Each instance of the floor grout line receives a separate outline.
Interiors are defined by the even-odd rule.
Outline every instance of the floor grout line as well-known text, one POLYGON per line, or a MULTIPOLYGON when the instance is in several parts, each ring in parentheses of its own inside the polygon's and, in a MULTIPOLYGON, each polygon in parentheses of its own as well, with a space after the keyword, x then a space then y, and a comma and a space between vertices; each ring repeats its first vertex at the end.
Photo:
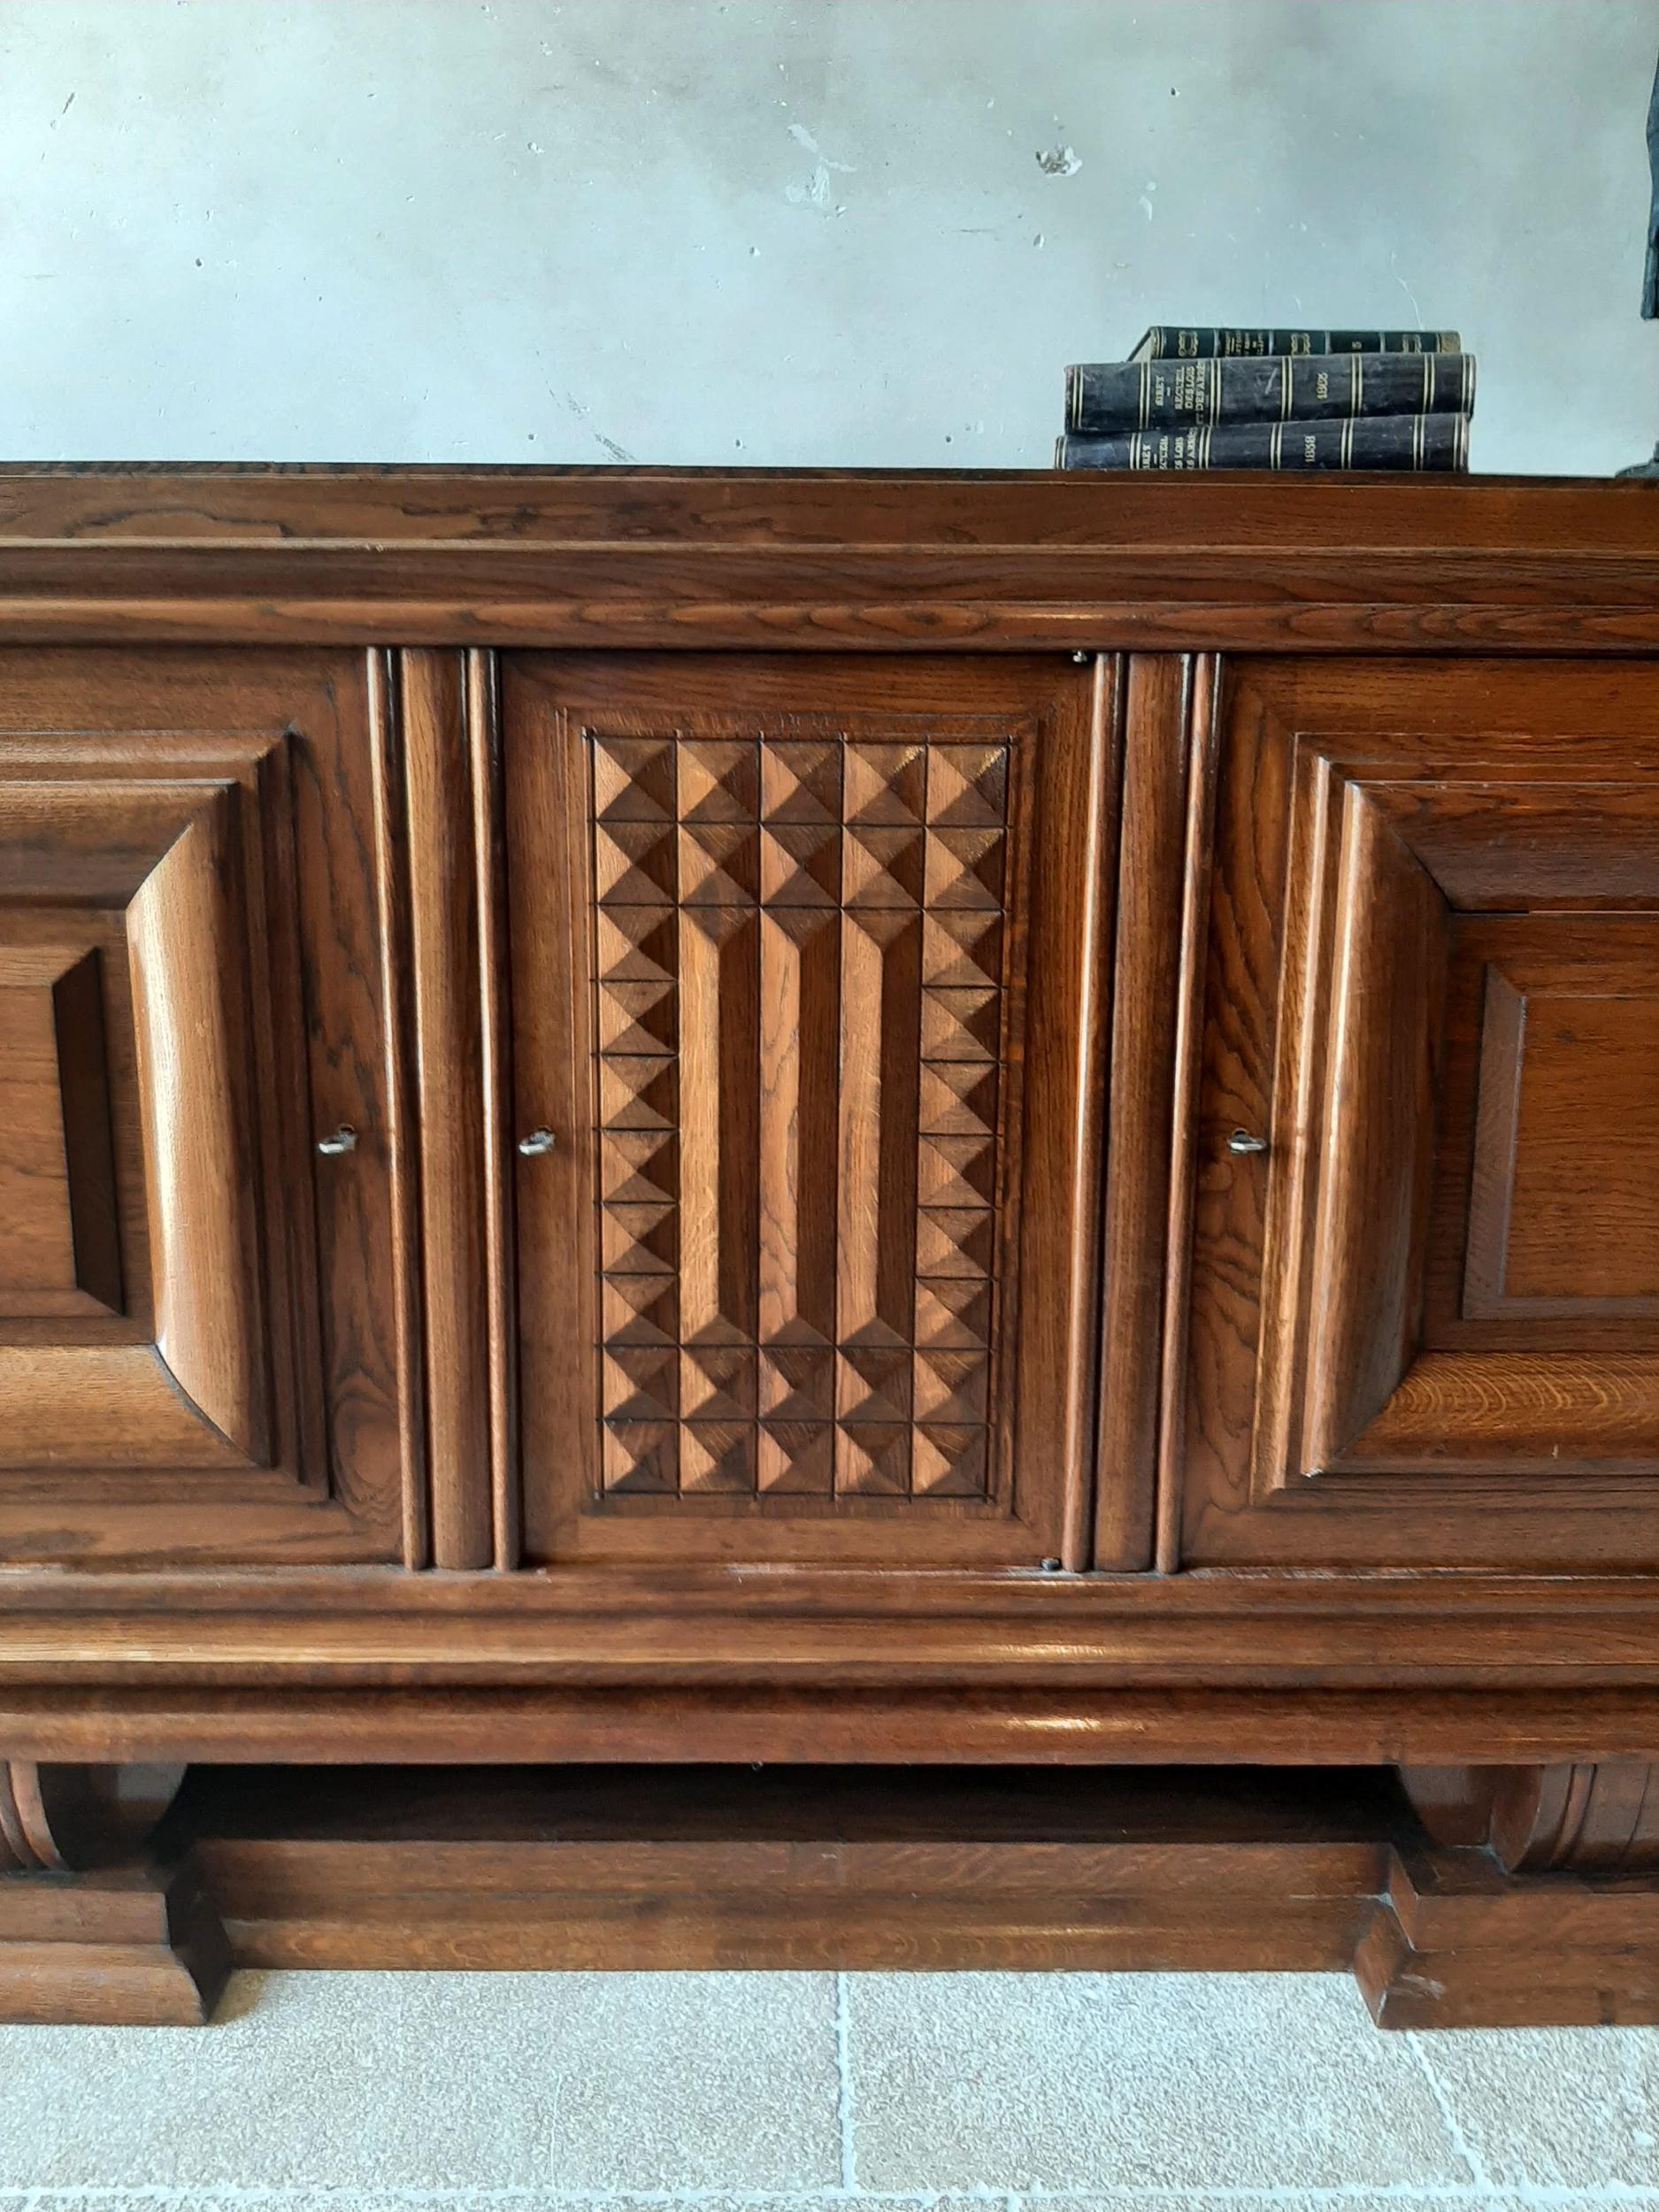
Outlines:
POLYGON ((835 2023, 838 2090, 837 2112, 840 2147, 840 2188, 843 2194, 856 2193, 856 2147, 850 2056, 849 1986, 847 1970, 840 1970, 835 1975, 835 2023))
POLYGON ((1407 2030, 1404 2037, 1433 2099, 1455 2152, 1463 2161, 1472 2185, 1490 2195, 1494 2186, 1478 2152, 1469 2141, 1451 2099, 1432 2062, 1419 2031, 1407 2030))

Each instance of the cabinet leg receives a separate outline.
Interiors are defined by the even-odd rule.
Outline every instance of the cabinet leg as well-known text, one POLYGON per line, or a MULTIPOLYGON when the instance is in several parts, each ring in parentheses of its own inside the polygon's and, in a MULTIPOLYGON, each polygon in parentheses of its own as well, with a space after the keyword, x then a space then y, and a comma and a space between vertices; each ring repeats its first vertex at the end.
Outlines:
POLYGON ((1387 1897, 1356 1954, 1356 1971, 1373 2015, 1385 2026, 1642 2024, 1659 2023, 1659 1762, 1619 1761, 1507 1768, 1402 1768, 1401 1778, 1430 1840, 1395 1850, 1387 1897))
POLYGON ((227 1936, 188 1856, 158 1855, 151 1839, 183 1776, 179 1768, 50 1765, 0 1758, 0 2022, 50 2024, 198 2024, 206 2020, 223 1987, 231 1964, 227 1936))

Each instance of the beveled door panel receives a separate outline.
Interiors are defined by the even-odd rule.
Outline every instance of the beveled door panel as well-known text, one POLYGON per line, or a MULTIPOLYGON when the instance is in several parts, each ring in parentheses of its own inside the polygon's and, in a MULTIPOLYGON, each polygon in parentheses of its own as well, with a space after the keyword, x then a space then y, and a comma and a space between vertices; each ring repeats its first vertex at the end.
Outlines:
POLYGON ((1103 680, 1059 657, 1033 661, 570 657, 510 661, 503 703, 518 1124, 558 1139, 518 1170, 527 1549, 531 1556, 812 1557, 1027 1563, 1076 1555, 1086 1503, 1087 1314, 1105 864, 1103 680))
POLYGON ((1651 1565, 1659 1560, 1659 672, 1647 665, 1430 663, 1235 665, 1225 683, 1194 1168, 1196 1196, 1183 1475, 1187 1557, 1449 1563, 1651 1565), (1266 1148, 1230 1150, 1234 1129, 1266 1148))
POLYGON ((340 657, 48 650, 0 656, 0 1560, 19 1562, 376 1559, 400 1549, 402 1471, 382 1294, 390 1240, 380 1105, 382 988, 375 933, 363 663, 340 657), (343 1123, 358 1142, 323 1175, 315 1141, 343 1123))

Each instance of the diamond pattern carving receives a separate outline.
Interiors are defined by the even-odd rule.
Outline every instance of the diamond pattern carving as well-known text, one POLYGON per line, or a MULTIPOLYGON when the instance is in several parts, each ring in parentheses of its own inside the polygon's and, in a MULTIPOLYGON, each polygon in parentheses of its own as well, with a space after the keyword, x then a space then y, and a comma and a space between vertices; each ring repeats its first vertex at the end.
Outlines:
POLYGON ((689 1346, 681 1353, 680 1386, 682 1412, 701 1418, 742 1421, 756 1413, 756 1353, 752 1348, 729 1345, 689 1346))
POLYGON ((921 743, 896 744, 854 743, 846 749, 844 772, 844 818, 849 826, 911 826, 926 819, 926 749, 921 743))
POLYGON ((922 830, 849 828, 843 839, 843 897, 848 907, 913 910, 922 903, 926 841, 922 830))
POLYGON ((593 765, 595 817, 598 822, 636 821, 671 822, 675 815, 675 756, 672 739, 601 738, 594 741, 593 765))
POLYGON ((918 1225, 917 1262, 918 1272, 927 1277, 957 1277, 979 1279, 990 1275, 993 1247, 993 1215, 986 1209, 928 1208, 922 1210, 918 1225))
POLYGON ((810 1421, 786 1422, 762 1421, 759 1432, 758 1484, 762 1492, 828 1496, 833 1489, 833 1430, 826 1425, 810 1421))
POLYGON ((910 1410, 911 1358, 909 1351, 853 1347, 839 1355, 837 1381, 837 1411, 843 1422, 892 1422, 907 1420, 910 1410))
POLYGON ((603 1207, 604 1227, 602 1243, 602 1263, 606 1274, 666 1274, 673 1272, 676 1259, 675 1209, 672 1203, 611 1203, 603 1207))
POLYGON ((762 1413, 794 1422, 829 1421, 835 1411, 834 1355, 829 1348, 773 1343, 760 1353, 760 1402, 762 1413))
POLYGON ((657 1130, 614 1129, 602 1133, 599 1142, 601 1196, 607 1202, 672 1202, 676 1188, 676 1146, 672 1134, 657 1130))
POLYGON ((608 1419, 603 1428, 603 1478, 606 1489, 614 1493, 672 1494, 678 1487, 679 1431, 674 1425, 608 1419))
POLYGON ((673 1064, 658 1059, 608 1055, 600 1061, 599 1104, 601 1126, 608 1129, 671 1130, 677 1118, 678 1075, 673 1064))
POLYGON ((995 988, 972 989, 933 987, 924 995, 922 1019, 922 1050, 924 1057, 933 1060, 989 1062, 997 1056, 1000 1043, 1001 995, 995 988))
POLYGON ((672 907, 643 905, 603 909, 597 913, 595 928, 598 978, 603 982, 634 981, 673 983, 677 970, 677 935, 675 910, 672 907))
POLYGON ((946 1061, 923 1064, 920 1110, 922 1131, 927 1136, 949 1134, 988 1135, 994 1133, 997 1094, 996 1071, 977 1064, 946 1061))
POLYGON ((673 1345, 677 1342, 678 1301, 673 1279, 656 1277, 607 1274, 603 1279, 602 1325, 604 1345, 673 1345))
POLYGON ((630 1421, 672 1421, 678 1413, 676 1356, 672 1348, 611 1344, 604 1350, 603 1381, 605 1402, 614 1418, 630 1421))
POLYGON ((1005 839, 999 829, 956 830, 937 829, 928 834, 926 895, 930 907, 947 910, 965 908, 998 912, 1002 908, 1005 839))
POLYGON ((620 1055, 665 1056, 672 1051, 676 1032, 673 985, 663 982, 607 979, 599 986, 599 1038, 602 1050, 620 1055))
POLYGON ((758 889, 759 833, 756 827, 723 819, 681 826, 680 836, 680 881, 681 899, 687 904, 747 906, 754 903, 758 889))
POLYGON ((730 1494, 752 1493, 756 1487, 757 1439, 754 1428, 748 1422, 690 1423, 685 1425, 680 1456, 680 1484, 685 1491, 730 1494))
POLYGON ((749 824, 757 818, 758 783, 757 744, 753 740, 733 741, 683 741, 679 748, 679 818, 685 824, 733 823, 749 824))
POLYGON ((971 910, 928 911, 924 928, 924 982, 929 986, 972 987, 999 983, 1002 956, 1001 917, 971 910))
POLYGON ((935 748, 929 761, 927 818, 930 824, 949 828, 1001 827, 1007 817, 1008 749, 1004 746, 935 748))
POLYGON ((1011 749, 1007 741, 794 728, 759 733, 590 733, 594 1029, 603 1485, 613 1495, 821 1500, 819 1509, 987 1497, 995 1478, 990 1424, 996 1327, 999 1163, 1006 1066, 1004 964, 1011 749))
POLYGON ((918 1283, 916 1312, 916 1338, 918 1348, 971 1347, 984 1349, 989 1347, 992 1321, 991 1286, 987 1280, 972 1277, 924 1279, 918 1283))
POLYGON ((649 821, 614 820, 598 826, 595 837, 597 888, 601 904, 633 904, 660 898, 664 891, 672 892, 675 885, 674 833, 672 829, 649 821))
POLYGON ((818 741, 767 741, 762 751, 762 818, 768 824, 788 823, 838 828, 842 818, 842 749, 838 740, 818 741))
POLYGON ((841 835, 836 826, 783 820, 763 830, 761 851, 761 895, 769 907, 823 907, 838 905, 841 872, 841 835))
POLYGON ((929 1135, 922 1136, 918 1155, 918 1202, 925 1207, 961 1208, 991 1204, 995 1195, 995 1146, 989 1137, 929 1135))
POLYGON ((836 1432, 836 1490, 850 1495, 904 1495, 910 1488, 910 1432, 908 1426, 870 1425, 855 1427, 843 1426, 836 1432))
POLYGON ((987 1483, 987 1431, 983 1426, 949 1427, 923 1424, 915 1434, 912 1471, 913 1494, 930 1497, 983 1495, 987 1483))
POLYGON ((971 1351, 929 1349, 917 1352, 915 1365, 914 1411, 918 1420, 926 1417, 951 1422, 981 1422, 986 1418, 989 1363, 983 1355, 971 1351))

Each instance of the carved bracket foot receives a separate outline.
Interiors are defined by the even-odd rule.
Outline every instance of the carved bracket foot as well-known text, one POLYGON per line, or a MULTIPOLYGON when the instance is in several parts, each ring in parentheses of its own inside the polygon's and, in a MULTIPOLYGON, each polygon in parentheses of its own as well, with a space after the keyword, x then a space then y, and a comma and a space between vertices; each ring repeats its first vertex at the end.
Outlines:
POLYGON ((1659 2024, 1659 1763, 1631 1761, 1500 1769, 1403 1769, 1401 1777, 1431 1839, 1429 1846, 1396 1850, 1386 1897, 1358 1948, 1354 1969, 1375 2018, 1384 2026, 1659 2024))
POLYGON ((0 2022, 33 2024, 196 2024, 205 2022, 227 1978, 232 1959, 224 1930, 189 1861, 157 1857, 149 1842, 182 1776, 179 1768, 88 1768, 0 1760, 0 2022))

